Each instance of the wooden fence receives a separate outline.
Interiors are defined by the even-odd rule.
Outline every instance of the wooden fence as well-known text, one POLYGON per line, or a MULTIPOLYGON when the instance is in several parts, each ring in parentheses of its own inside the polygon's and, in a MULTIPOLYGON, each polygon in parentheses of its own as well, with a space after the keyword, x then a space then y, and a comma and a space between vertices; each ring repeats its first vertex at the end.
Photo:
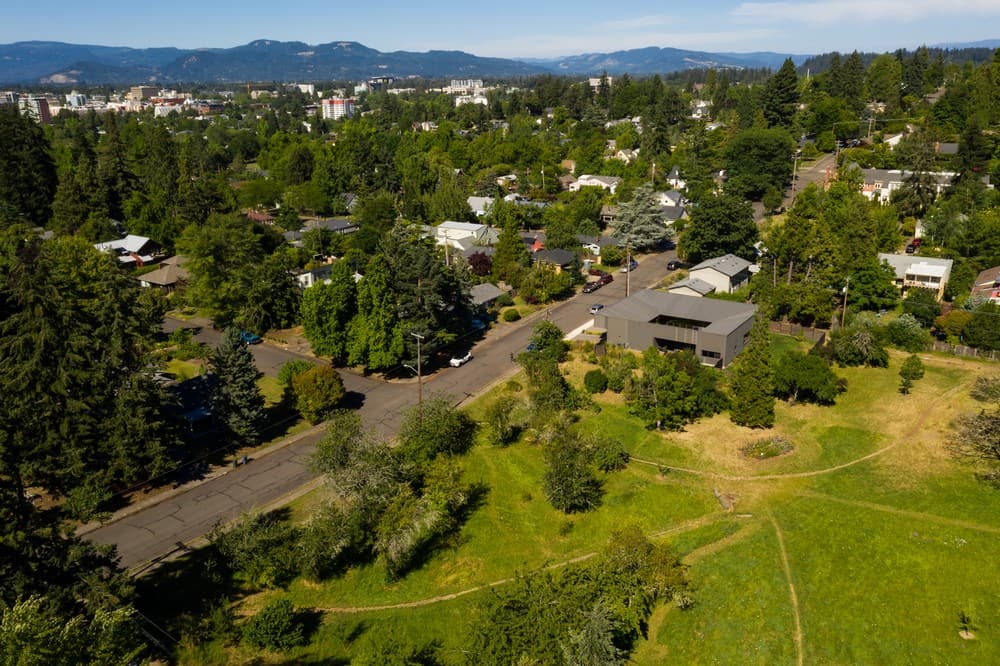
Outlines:
POLYGON ((770 330, 775 333, 794 336, 799 336, 809 341, 822 343, 826 339, 827 330, 804 326, 785 321, 770 321, 770 330))

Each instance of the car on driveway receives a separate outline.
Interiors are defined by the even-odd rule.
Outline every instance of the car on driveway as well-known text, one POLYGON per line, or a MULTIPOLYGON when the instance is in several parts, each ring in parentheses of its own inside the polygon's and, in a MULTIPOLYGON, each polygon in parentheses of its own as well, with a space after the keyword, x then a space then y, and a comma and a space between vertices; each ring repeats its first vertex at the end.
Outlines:
POLYGON ((470 351, 464 355, 452 357, 449 362, 450 367, 460 367, 471 360, 473 357, 470 351))
POLYGON ((625 273, 635 270, 638 266, 638 262, 633 258, 629 263, 622 267, 620 272, 625 273))
POLYGON ((594 316, 606 307, 602 304, 598 303, 590 306, 589 313, 594 316))
POLYGON ((681 268, 685 265, 680 261, 676 260, 672 260, 667 263, 666 268, 669 270, 676 270, 681 268))
POLYGON ((614 282, 616 280, 608 273, 605 274, 593 281, 583 285, 583 293, 588 294, 599 289, 610 282, 614 282))

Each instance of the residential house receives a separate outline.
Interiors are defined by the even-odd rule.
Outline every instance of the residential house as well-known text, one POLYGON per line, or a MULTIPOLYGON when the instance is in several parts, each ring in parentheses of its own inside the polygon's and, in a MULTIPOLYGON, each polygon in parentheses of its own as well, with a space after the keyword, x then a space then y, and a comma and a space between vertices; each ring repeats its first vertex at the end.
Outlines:
POLYGON ((702 297, 714 292, 716 289, 715 285, 700 279, 688 277, 670 285, 666 288, 668 292, 678 294, 697 297, 702 297))
MULTIPOLYGON (((862 193, 866 198, 883 204, 888 203, 893 192, 900 189, 912 177, 912 172, 901 170, 869 169, 860 169, 863 177, 862 193)), ((930 178, 938 196, 953 183, 959 174, 952 172, 930 172, 926 174, 930 178)))
POLYGON ((600 235, 594 236, 581 234, 576 236, 576 239, 580 241, 582 247, 591 255, 600 258, 602 249, 611 246, 618 246, 618 241, 611 237, 606 235, 600 235))
POLYGON ((530 232, 522 232, 520 235, 529 253, 534 253, 544 249, 546 240, 545 233, 540 231, 532 231, 530 232))
POLYGON ((516 188, 518 179, 516 174, 511 173, 497 177, 495 181, 498 186, 508 188, 516 188))
POLYGON ((638 159, 640 150, 638 149, 619 149, 614 154, 614 158, 627 164, 631 163, 638 159))
POLYGON ((322 264, 308 270, 304 269, 294 272, 295 278, 303 289, 307 289, 312 286, 321 282, 330 282, 330 275, 333 271, 333 264, 322 264))
POLYGON ((722 256, 708 259, 696 265, 689 270, 689 278, 697 279, 713 286, 716 291, 722 293, 731 293, 737 290, 749 281, 751 273, 751 262, 731 254, 727 254, 722 256))
POLYGON ((162 250, 158 243, 145 237, 129 234, 123 238, 95 244, 96 249, 116 255, 119 265, 126 267, 141 267, 150 263, 162 256, 162 250))
POLYGON ((617 206, 604 204, 600 211, 600 219, 603 224, 613 226, 617 221, 617 206))
POLYGON ((653 193, 654 198, 661 206, 681 206, 685 201, 684 195, 679 190, 673 189, 675 190, 663 191, 658 191, 653 193))
POLYGON ((1000 304, 1000 266, 996 266, 980 272, 973 285, 970 299, 972 303, 980 303, 988 301, 993 303, 1000 304))
POLYGON ((678 220, 683 218, 686 214, 686 210, 684 206, 678 205, 663 205, 660 209, 663 220, 665 225, 670 226, 674 224, 678 220))
POLYGON ((686 183, 680 175, 679 169, 676 165, 673 166, 666 179, 667 183, 675 190, 685 189, 686 183))
POLYGON ((693 100, 691 104, 692 107, 690 117, 694 119, 705 119, 709 118, 711 110, 711 102, 707 100, 693 100))
POLYGON ((600 187, 614 194, 618 186, 622 182, 622 178, 611 176, 599 176, 584 174, 579 177, 574 183, 569 186, 569 191, 579 191, 580 187, 591 186, 600 187))
POLYGON ((493 283, 483 283, 472 286, 470 290, 470 297, 473 307, 478 309, 483 310, 491 306, 496 300, 506 292, 493 283))
POLYGON ((746 345, 756 309, 754 305, 643 289, 627 298, 605 308, 595 315, 594 326, 605 330, 608 344, 620 345, 639 351, 654 346, 664 351, 691 350, 702 364, 726 368, 746 345))
POLYGON ((266 225, 272 225, 275 219, 273 216, 265 212, 254 210, 246 212, 246 217, 253 222, 266 225))
POLYGON ((880 253, 878 257, 879 262, 886 262, 893 268, 895 275, 894 282, 904 296, 908 289, 916 287, 930 289, 936 292, 938 301, 942 298, 949 279, 953 263, 952 259, 944 259, 903 254, 904 255, 880 253))
POLYGON ((467 202, 470 208, 477 217, 484 217, 489 211, 495 200, 491 197, 469 196, 467 202))
POLYGON ((491 227, 484 224, 450 221, 446 221, 429 229, 438 245, 446 245, 463 251, 475 246, 492 246, 498 240, 498 233, 491 227))
POLYGON ((573 189, 575 184, 576 184, 577 180, 573 175, 562 175, 557 178, 560 188, 565 191, 577 191, 573 189))
POLYGON ((175 256, 162 260, 157 269, 137 277, 142 287, 157 287, 164 291, 172 291, 176 288, 183 285, 189 278, 189 273, 183 266, 186 260, 183 256, 175 256))
POLYGON ((558 272, 571 268, 577 259, 577 255, 567 250, 558 249, 546 250, 542 249, 534 253, 532 257, 535 262, 539 264, 547 264, 555 267, 558 272))
POLYGON ((339 235, 348 235, 356 232, 360 229, 357 224, 350 220, 345 218, 324 218, 306 220, 303 225, 303 231, 307 231, 315 229, 323 229, 339 235))

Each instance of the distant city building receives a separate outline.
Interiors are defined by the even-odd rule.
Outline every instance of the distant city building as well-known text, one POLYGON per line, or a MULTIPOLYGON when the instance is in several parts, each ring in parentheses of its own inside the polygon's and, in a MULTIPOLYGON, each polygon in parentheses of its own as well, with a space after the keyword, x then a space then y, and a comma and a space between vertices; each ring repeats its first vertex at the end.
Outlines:
POLYGON ((489 102, 488 98, 484 95, 460 95, 455 97, 455 105, 456 107, 468 104, 479 104, 484 106, 488 106, 489 102))
POLYGON ((0 91, 0 105, 13 104, 17 104, 19 96, 17 92, 13 91, 0 91))
POLYGON ((352 98, 341 98, 331 98, 322 100, 322 118, 330 120, 337 120, 341 118, 350 118, 354 116, 356 100, 352 98))
POLYGON ((20 97, 18 102, 21 112, 27 114, 37 122, 48 125, 51 121, 51 114, 48 100, 43 97, 20 97))
MULTIPOLYGON (((594 90, 596 90, 600 87, 601 79, 600 77, 592 77, 588 79, 589 86, 594 90)), ((608 86, 612 85, 614 80, 612 76, 607 76, 606 78, 608 86)))
POLYGON ((131 101, 142 101, 158 95, 160 90, 158 87, 148 86, 132 86, 127 96, 131 101))
POLYGON ((74 91, 65 96, 67 106, 75 108, 86 106, 88 100, 86 95, 74 91))

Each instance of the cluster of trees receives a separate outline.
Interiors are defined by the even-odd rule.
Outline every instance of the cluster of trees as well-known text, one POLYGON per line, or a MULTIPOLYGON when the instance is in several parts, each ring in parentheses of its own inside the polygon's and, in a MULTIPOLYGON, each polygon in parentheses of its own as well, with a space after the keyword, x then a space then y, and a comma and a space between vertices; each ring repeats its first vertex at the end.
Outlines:
POLYGON ((422 353, 430 353, 453 342, 466 331, 471 312, 466 273, 456 264, 445 264, 443 250, 430 239, 421 237, 419 229, 401 223, 393 227, 380 243, 379 250, 364 266, 364 279, 356 282, 351 264, 344 260, 334 263, 329 282, 311 287, 303 295, 302 314, 304 333, 316 353, 332 357, 336 362, 365 366, 371 369, 389 369, 405 360, 413 362, 416 358, 417 341, 422 339, 422 353))
POLYGON ((976 380, 970 393, 974 399, 984 405, 979 412, 960 416, 955 423, 951 446, 953 453, 960 458, 972 462, 980 467, 982 477, 994 483, 1000 483, 1000 376, 979 376, 976 380))
POLYGON ((489 597, 481 603, 470 640, 469 663, 485 664, 538 663, 561 664, 625 664, 636 641, 645 636, 649 617, 658 603, 673 599, 682 608, 690 605, 684 568, 668 545, 651 543, 636 526, 632 526, 613 533, 607 545, 597 558, 586 563, 566 567, 556 572, 537 572, 519 579, 509 586, 492 590, 489 597))

